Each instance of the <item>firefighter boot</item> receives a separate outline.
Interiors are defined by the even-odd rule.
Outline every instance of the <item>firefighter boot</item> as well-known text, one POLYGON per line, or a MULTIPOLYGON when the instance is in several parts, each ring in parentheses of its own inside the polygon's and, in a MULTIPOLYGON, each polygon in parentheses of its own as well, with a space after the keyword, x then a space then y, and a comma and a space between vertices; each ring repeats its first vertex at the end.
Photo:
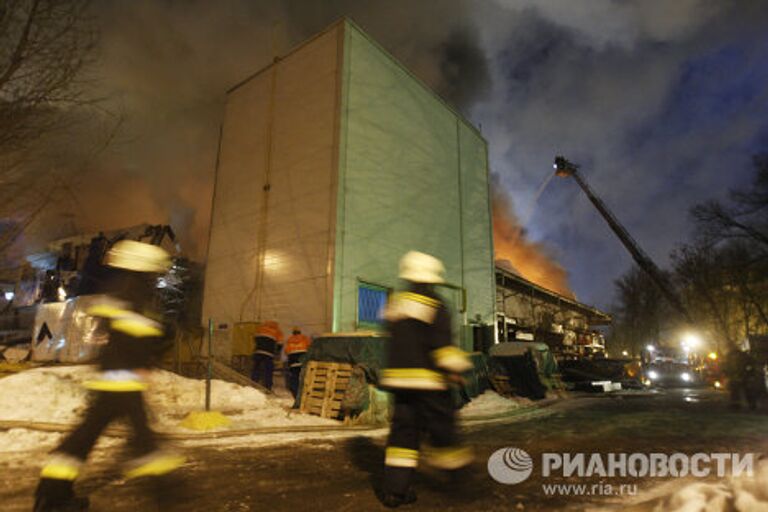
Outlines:
POLYGON ((136 480, 139 486, 149 495, 156 506, 158 511, 163 512, 177 510, 186 494, 184 487, 184 482, 180 475, 175 471, 185 463, 185 457, 176 453, 157 450, 133 460, 125 467, 125 475, 128 480, 136 480))
POLYGON ((73 488, 74 482, 70 480, 62 480, 58 479, 42 478, 40 481, 35 494, 34 512, 73 512, 87 510, 89 506, 89 499, 86 497, 79 497, 75 496, 73 488))
POLYGON ((389 508, 396 508, 402 505, 408 505, 417 502, 417 497, 414 491, 409 489, 405 494, 399 494, 381 491, 377 492, 376 495, 380 502, 385 506, 389 508))

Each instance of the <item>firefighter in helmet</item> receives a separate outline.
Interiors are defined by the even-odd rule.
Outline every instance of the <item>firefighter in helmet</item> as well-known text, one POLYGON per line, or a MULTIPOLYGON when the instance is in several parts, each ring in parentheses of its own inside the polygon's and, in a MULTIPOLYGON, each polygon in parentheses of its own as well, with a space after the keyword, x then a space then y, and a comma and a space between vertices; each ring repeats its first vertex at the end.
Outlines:
POLYGON ((392 508, 414 502, 416 497, 411 487, 411 482, 420 457, 421 434, 426 433, 431 447, 423 453, 427 462, 440 469, 456 470, 469 464, 473 458, 471 449, 459 445, 450 384, 461 380, 460 374, 473 367, 466 353, 452 344, 451 321, 450 314, 444 302, 434 291, 434 284, 443 283, 444 266, 441 261, 427 254, 411 251, 404 255, 400 262, 400 277, 408 283, 407 291, 394 294, 387 306, 384 314, 391 336, 386 368, 382 372, 381 386, 394 394, 394 412, 385 455, 384 483, 376 495, 384 505, 392 508))
MULTIPOLYGON (((161 450, 147 420, 143 392, 147 387, 146 374, 163 343, 164 329, 154 293, 157 277, 170 269, 171 259, 167 252, 157 246, 130 240, 123 240, 114 244, 105 257, 105 263, 109 270, 100 286, 103 293, 86 312, 106 323, 109 338, 99 355, 100 372, 97 379, 84 383, 91 392, 91 401, 82 421, 51 454, 41 471, 41 477, 36 491, 34 512, 82 510, 88 507, 88 498, 75 496, 73 486, 89 453, 105 428, 115 419, 126 418, 134 431, 129 446, 133 457, 125 467, 125 476, 129 479, 141 478, 152 481, 157 489, 169 482, 163 477, 185 463, 182 456, 161 450)), ((158 493, 155 498, 162 500, 162 494, 158 493)))

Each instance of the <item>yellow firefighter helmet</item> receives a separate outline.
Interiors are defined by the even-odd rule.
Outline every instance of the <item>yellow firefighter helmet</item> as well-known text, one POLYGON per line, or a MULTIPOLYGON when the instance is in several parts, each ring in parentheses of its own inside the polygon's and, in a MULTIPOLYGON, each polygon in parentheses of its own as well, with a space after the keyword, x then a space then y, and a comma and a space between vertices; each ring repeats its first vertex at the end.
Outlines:
POLYGON ((416 251, 410 251, 401 258, 399 268, 399 277, 406 280, 419 283, 444 283, 444 278, 445 268, 442 262, 438 259, 428 254, 416 251))

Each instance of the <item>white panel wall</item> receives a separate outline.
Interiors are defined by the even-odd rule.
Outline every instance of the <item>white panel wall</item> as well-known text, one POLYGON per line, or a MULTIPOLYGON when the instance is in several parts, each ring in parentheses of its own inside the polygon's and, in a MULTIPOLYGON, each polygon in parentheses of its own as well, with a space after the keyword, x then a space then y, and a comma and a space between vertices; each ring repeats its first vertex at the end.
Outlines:
POLYGON ((335 186, 336 130, 339 38, 342 27, 338 25, 309 42, 231 91, 227 101, 212 222, 211 242, 206 272, 203 318, 213 317, 216 323, 276 319, 286 333, 295 324, 310 333, 327 331, 330 322, 327 315, 332 224, 331 211, 335 212, 335 186), (262 283, 257 283, 260 254, 264 261, 262 283), (262 190, 269 181, 269 192, 262 190))

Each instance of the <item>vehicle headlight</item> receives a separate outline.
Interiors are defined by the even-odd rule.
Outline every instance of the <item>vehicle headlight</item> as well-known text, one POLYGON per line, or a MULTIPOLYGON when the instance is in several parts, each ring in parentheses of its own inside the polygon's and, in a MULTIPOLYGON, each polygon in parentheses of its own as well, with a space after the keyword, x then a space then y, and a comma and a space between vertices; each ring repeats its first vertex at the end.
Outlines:
POLYGON ((680 376, 681 379, 686 382, 690 382, 692 379, 691 374, 687 372, 683 372, 680 376))
POLYGON ((659 377, 659 373, 654 370, 650 370, 648 373, 648 375, 649 379, 654 380, 658 379, 659 377))

